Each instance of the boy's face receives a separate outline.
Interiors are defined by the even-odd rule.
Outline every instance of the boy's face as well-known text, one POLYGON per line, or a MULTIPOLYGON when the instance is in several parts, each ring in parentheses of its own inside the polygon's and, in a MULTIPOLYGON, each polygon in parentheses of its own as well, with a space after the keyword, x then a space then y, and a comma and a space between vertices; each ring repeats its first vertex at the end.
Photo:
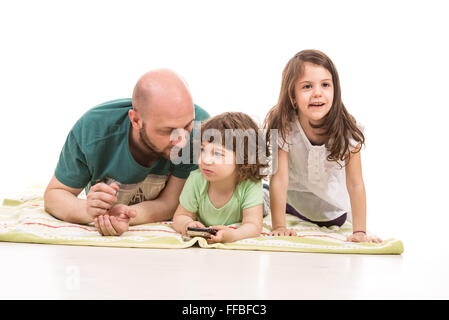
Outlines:
POLYGON ((203 142, 201 146, 201 152, 198 163, 199 168, 202 173, 204 177, 207 181, 221 181, 227 179, 234 179, 236 176, 236 172, 235 155, 233 151, 228 150, 220 144, 211 143, 207 142, 203 142))

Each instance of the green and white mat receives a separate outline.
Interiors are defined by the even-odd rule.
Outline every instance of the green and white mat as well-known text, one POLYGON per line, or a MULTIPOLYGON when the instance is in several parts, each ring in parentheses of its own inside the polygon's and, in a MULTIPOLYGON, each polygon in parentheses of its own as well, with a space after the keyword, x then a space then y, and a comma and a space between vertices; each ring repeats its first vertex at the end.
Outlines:
MULTIPOLYGON (((185 239, 173 229, 170 221, 133 226, 126 232, 120 236, 101 236, 94 226, 73 224, 56 219, 44 210, 42 194, 42 189, 30 190, 23 196, 12 199, 4 199, 3 204, 0 208, 0 241, 51 244, 126 247, 153 248, 188 248, 197 244, 203 248, 210 248, 248 250, 282 251, 328 253, 369 254, 400 254, 404 251, 402 241, 393 238, 385 240, 382 244, 366 243, 353 243, 344 241, 352 231, 351 223, 347 222, 341 227, 321 228, 313 224, 301 220, 291 215, 287 215, 287 224, 296 230, 298 236, 286 237, 278 237, 270 236, 271 226, 271 219, 268 215, 264 220, 264 227, 260 237, 242 240, 233 243, 217 244, 208 244, 205 239, 199 237, 185 239)), ((237 223, 230 227, 238 227, 237 223)))

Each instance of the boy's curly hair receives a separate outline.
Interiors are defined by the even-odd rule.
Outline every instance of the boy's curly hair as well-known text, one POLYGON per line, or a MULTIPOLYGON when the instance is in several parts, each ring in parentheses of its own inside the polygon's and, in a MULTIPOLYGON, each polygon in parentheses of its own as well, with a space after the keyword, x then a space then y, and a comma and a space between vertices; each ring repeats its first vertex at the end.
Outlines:
POLYGON ((222 138, 221 144, 227 149, 233 151, 236 156, 237 178, 238 182, 250 179, 254 181, 258 181, 268 176, 262 172, 268 168, 269 164, 260 162, 260 154, 267 155, 267 145, 265 136, 262 131, 252 118, 246 114, 241 112, 225 112, 209 119, 202 123, 201 129, 202 137, 202 141, 214 142, 214 136, 209 137, 205 137, 204 133, 208 130, 215 130, 219 132, 222 138), (243 145, 243 153, 237 151, 237 144, 239 144, 239 151, 242 143, 243 145), (228 140, 232 133, 232 149, 228 140))

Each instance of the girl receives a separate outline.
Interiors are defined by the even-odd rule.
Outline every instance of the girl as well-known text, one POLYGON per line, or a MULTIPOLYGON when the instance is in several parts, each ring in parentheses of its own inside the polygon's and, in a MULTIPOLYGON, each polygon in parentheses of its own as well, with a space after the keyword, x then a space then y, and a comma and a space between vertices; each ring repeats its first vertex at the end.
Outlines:
POLYGON ((208 243, 223 242, 231 242, 260 235, 263 223, 262 210, 263 196, 261 179, 265 176, 260 171, 267 166, 261 164, 258 158, 253 161, 249 161, 254 153, 257 154, 260 146, 250 142, 257 141, 259 132, 258 127, 247 114, 235 112, 227 112, 212 118, 203 123, 201 130, 203 136, 198 164, 199 169, 192 171, 185 184, 179 199, 180 203, 174 215, 173 226, 176 231, 185 235, 188 227, 210 227, 218 231, 215 235, 211 235, 208 239, 208 243), (225 226, 236 223, 242 223, 238 229, 230 228, 225 226), (243 150, 237 149, 243 146, 243 150), (257 149, 251 149, 252 145, 257 149))
POLYGON ((294 230, 286 228, 285 212, 293 214, 304 220, 326 227, 343 225, 348 215, 353 217, 353 232, 346 241, 363 242, 382 242, 379 238, 366 235, 366 196, 362 175, 360 151, 365 139, 361 127, 347 111, 342 101, 338 73, 331 60, 322 52, 315 50, 305 50, 296 54, 287 64, 283 71, 281 87, 278 103, 269 111, 264 123, 267 133, 272 129, 278 129, 278 157, 277 171, 271 176, 269 191, 270 207, 272 215, 272 235, 295 235, 294 230))

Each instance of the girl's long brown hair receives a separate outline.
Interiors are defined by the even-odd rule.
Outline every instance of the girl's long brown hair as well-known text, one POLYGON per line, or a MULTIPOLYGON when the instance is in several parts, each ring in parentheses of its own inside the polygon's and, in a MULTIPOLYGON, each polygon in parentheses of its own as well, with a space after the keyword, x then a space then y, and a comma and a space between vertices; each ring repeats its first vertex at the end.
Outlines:
MULTIPOLYGON (((349 158, 350 137, 362 145, 366 142, 363 133, 357 128, 355 120, 347 111, 341 99, 341 90, 339 78, 337 71, 332 61, 323 52, 316 50, 304 50, 299 52, 289 60, 282 73, 282 80, 279 98, 277 103, 268 113, 264 121, 267 137, 271 129, 278 129, 282 140, 288 143, 287 137, 291 129, 292 124, 298 116, 298 111, 294 103, 295 98, 294 93, 295 84, 302 75, 304 68, 304 63, 307 62, 324 67, 331 73, 334 90, 334 94, 332 106, 319 125, 309 124, 316 129, 326 138, 325 143, 327 149, 330 153, 327 158, 329 161, 344 162, 349 158)), ((361 149, 355 149, 351 152, 357 152, 361 149)))

